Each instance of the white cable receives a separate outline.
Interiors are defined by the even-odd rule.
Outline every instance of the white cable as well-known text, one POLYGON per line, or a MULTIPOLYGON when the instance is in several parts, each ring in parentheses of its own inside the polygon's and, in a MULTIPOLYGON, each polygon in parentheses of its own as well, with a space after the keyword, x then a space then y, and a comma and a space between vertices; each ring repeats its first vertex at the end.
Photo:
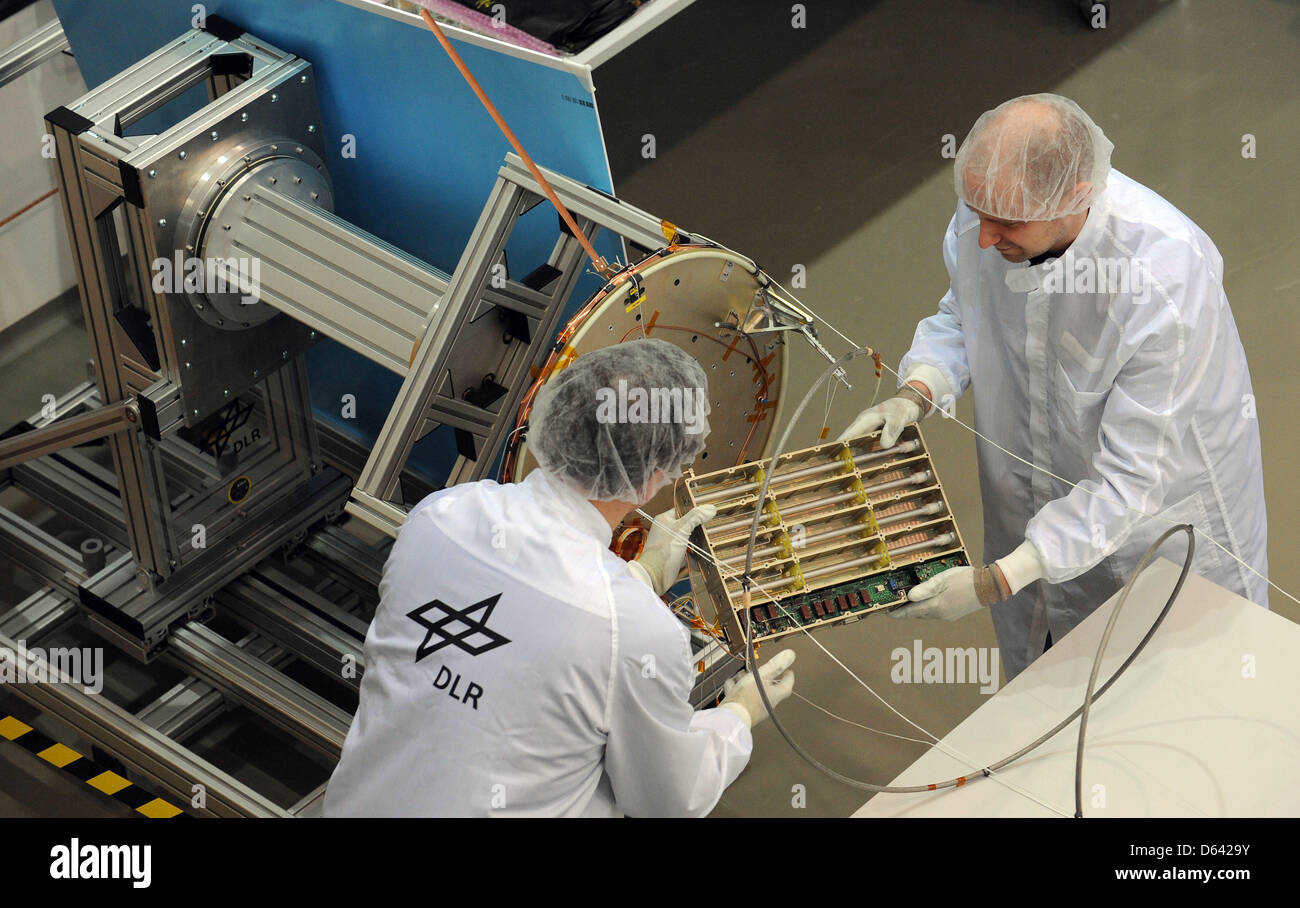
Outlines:
POLYGON ((930 742, 889 732, 863 725, 831 712, 813 701, 793 690, 792 695, 828 716, 850 725, 881 735, 909 742, 928 746, 930 742))

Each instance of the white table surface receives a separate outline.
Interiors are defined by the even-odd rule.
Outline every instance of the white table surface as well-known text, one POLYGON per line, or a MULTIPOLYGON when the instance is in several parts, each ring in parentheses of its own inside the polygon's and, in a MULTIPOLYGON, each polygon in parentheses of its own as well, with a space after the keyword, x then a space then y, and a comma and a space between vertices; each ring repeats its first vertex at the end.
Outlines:
MULTIPOLYGON (((1090 711, 1084 758, 1083 789, 1084 816, 1141 817, 1300 816, 1300 626, 1195 575, 1190 574, 1177 601, 1145 651, 1090 711), (1093 806, 1093 785, 1104 785, 1104 806, 1093 806), (1242 676, 1247 660, 1253 660, 1255 678, 1242 676)), ((934 747, 891 782, 895 785, 925 784, 968 774, 973 779, 960 788, 914 794, 875 794, 854 817, 914 816, 1013 817, 1060 815, 977 771, 1029 743, 1080 706, 1098 643, 1118 593, 946 736, 942 742, 971 759, 966 763, 934 747)), ((1001 779, 1072 815, 1074 810, 1074 774, 1078 719, 1044 744, 996 774, 1001 779)), ((1097 682, 1099 688, 1130 653, 1158 614, 1175 582, 1180 567, 1161 557, 1139 579, 1112 634, 1097 682)))

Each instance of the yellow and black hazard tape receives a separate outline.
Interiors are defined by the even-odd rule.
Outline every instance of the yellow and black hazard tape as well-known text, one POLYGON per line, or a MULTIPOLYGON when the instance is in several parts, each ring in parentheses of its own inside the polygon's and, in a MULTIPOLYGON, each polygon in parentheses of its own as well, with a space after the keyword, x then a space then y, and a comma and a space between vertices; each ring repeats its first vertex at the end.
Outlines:
POLYGON ((13 742, 51 765, 62 769, 104 794, 130 807, 142 815, 153 818, 189 817, 181 808, 162 798, 157 797, 115 772, 98 767, 93 761, 71 748, 48 737, 15 717, 7 715, 0 718, 0 737, 13 742))

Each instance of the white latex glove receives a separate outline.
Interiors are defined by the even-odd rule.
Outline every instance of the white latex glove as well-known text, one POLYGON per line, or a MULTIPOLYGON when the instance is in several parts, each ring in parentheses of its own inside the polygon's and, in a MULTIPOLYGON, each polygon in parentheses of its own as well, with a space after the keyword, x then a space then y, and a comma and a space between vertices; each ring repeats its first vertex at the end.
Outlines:
POLYGON ((676 518, 672 509, 655 517, 642 553, 632 566, 640 569, 641 578, 658 594, 662 595, 676 580, 683 566, 687 549, 687 540, 696 527, 716 516, 717 510, 715 505, 700 505, 680 518, 676 518))
POLYGON ((881 448, 889 448, 895 444, 904 427, 920 420, 923 413, 921 405, 913 397, 919 398, 919 392, 907 385, 906 390, 912 393, 893 397, 862 412, 837 439, 837 441, 858 437, 872 432, 883 427, 879 440, 881 448))
POLYGON ((948 569, 911 589, 907 597, 913 604, 894 608, 889 611, 890 617, 955 620, 980 608, 997 604, 1044 576, 1044 567, 1032 543, 1026 541, 1008 555, 994 563, 977 569, 967 566, 948 569))
MULTIPOLYGON (((766 718, 767 714, 753 677, 747 670, 724 683, 724 702, 718 707, 732 710, 752 727, 766 718)), ((769 700, 774 708, 793 694, 794 674, 789 669, 795 659, 795 651, 787 649, 776 654, 758 669, 769 700)))
MULTIPOLYGON (((916 618, 956 620, 984 606, 976 590, 977 569, 967 566, 948 569, 911 589, 907 595, 912 604, 895 608, 889 611, 890 616, 896 618, 916 618)), ((990 567, 984 566, 980 571, 989 571, 990 567)))

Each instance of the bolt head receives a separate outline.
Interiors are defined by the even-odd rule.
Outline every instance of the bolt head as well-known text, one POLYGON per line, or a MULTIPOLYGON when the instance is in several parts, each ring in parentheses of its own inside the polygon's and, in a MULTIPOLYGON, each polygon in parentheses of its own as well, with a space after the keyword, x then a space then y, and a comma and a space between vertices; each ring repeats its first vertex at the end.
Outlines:
POLYGON ((159 218, 159 226, 165 228, 168 222, 166 218, 159 218))
POLYGON ((241 122, 247 122, 249 118, 248 112, 242 112, 241 115, 241 122))
POLYGON ((148 172, 148 176, 151 178, 157 178, 157 169, 150 169, 148 172))
POLYGON ((315 133, 317 129, 316 124, 312 124, 308 126, 308 133, 315 133))
POLYGON ((271 95, 271 99, 272 103, 278 102, 278 93, 272 93, 271 95))
POLYGON ((187 152, 183 150, 178 154, 179 159, 184 160, 187 158, 187 152))
POLYGON ((215 130, 210 133, 211 140, 215 141, 219 139, 219 133, 215 130))

